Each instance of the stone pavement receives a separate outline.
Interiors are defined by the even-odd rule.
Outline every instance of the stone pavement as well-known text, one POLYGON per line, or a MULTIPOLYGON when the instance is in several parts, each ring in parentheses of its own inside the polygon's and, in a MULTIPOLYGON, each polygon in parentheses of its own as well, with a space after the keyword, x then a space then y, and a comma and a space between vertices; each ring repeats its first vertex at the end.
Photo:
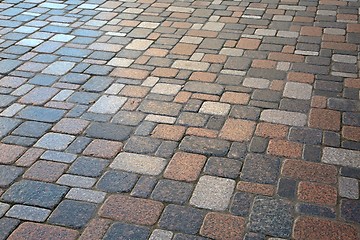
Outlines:
POLYGON ((0 239, 21 240, 62 239, 198 240, 209 239, 279 240, 284 239, 307 240, 360 240, 360 202, 359 198, 360 154, 359 48, 360 44, 360 0, 58 0, 1 0, 0 8, 0 239))

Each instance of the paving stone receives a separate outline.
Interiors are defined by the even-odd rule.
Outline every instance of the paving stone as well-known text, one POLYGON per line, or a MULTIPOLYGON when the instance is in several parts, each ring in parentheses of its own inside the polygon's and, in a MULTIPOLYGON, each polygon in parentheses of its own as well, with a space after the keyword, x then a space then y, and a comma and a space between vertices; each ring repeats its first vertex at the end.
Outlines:
POLYGON ((150 240, 162 239, 165 240, 171 240, 173 236, 173 233, 170 231, 163 230, 159 229, 155 229, 152 233, 149 239, 150 240))
POLYGON ((283 96, 285 97, 299 99, 310 99, 311 97, 312 90, 312 86, 308 84, 292 82, 287 82, 285 85, 283 96))
POLYGON ((343 166, 358 168, 360 168, 360 164, 357 160, 360 156, 359 157, 360 153, 357 151, 350 150, 337 148, 325 147, 323 150, 323 155, 321 161, 325 163, 338 165, 343 166))
POLYGON ((228 118, 230 119, 227 119, 223 127, 220 132, 219 136, 220 138, 232 141, 249 141, 251 137, 255 127, 255 123, 250 121, 242 120, 238 119, 234 119, 228 118))
POLYGON ((7 212, 6 216, 24 220, 27 220, 37 222, 44 222, 51 212, 50 210, 34 207, 22 205, 15 205, 7 212))
POLYGON ((32 137, 40 137, 46 133, 51 127, 51 124, 38 122, 32 121, 26 121, 23 123, 12 132, 12 134, 25 136, 32 137))
POLYGON ((96 209, 96 205, 94 204, 83 202, 71 200, 63 200, 59 205, 54 211, 49 218, 48 222, 52 224, 60 225, 73 228, 81 228, 85 226, 88 222, 93 214, 94 214, 96 209))
POLYGON ((39 140, 35 145, 37 147, 54 150, 62 150, 66 149, 71 142, 75 139, 75 137, 71 135, 62 134, 54 133, 47 133, 41 138, 39 140))
POLYGON ((292 229, 293 221, 293 217, 291 213, 292 209, 291 205, 287 202, 283 200, 272 199, 265 197, 256 197, 254 203, 251 215, 250 216, 250 223, 249 227, 251 231, 258 232, 268 235, 276 237, 281 237, 285 238, 290 236, 292 229))
POLYGON ((313 217, 303 216, 298 218, 295 224, 294 228, 293 237, 300 240, 311 239, 317 239, 322 240, 335 239, 340 237, 347 239, 357 239, 357 230, 351 225, 337 221, 331 221, 324 219, 313 217))
POLYGON ((146 240, 150 234, 150 229, 145 227, 134 225, 127 224, 118 222, 119 223, 114 223, 109 229, 104 237, 104 239, 108 240, 115 239, 131 239, 146 240))
POLYGON ((25 173, 22 178, 24 178, 41 181, 50 182, 54 182, 63 174, 67 167, 67 165, 65 164, 47 161, 36 161, 25 173))
POLYGON ((117 193, 126 192, 130 192, 136 183, 138 179, 138 176, 134 174, 125 172, 117 171, 107 171, 100 179, 96 186, 99 190, 107 192, 117 193))
POLYGON ((64 174, 58 179, 57 183, 60 184, 69 186, 74 187, 90 188, 95 184, 96 180, 96 179, 88 177, 79 176, 67 174, 64 174))
POLYGON ((233 106, 230 112, 230 116, 234 118, 238 118, 252 120, 256 120, 259 118, 260 114, 260 109, 255 107, 249 106, 244 106, 237 105, 233 106))
POLYGON ((159 217, 164 207, 162 203, 156 201, 145 199, 137 198, 121 195, 111 195, 106 201, 100 210, 99 214, 104 217, 110 218, 117 221, 123 221, 134 224, 145 225, 151 225, 155 224, 159 217))
POLYGON ((23 240, 27 239, 31 240, 40 239, 47 239, 54 238, 55 235, 59 239, 66 239, 73 240, 77 239, 78 235, 79 235, 77 231, 69 229, 63 227, 55 226, 44 224, 28 222, 24 222, 10 235, 8 239, 15 240, 23 240))
POLYGON ((22 168, 13 166, 1 165, 0 166, 0 187, 6 187, 13 183, 24 171, 22 168))
POLYGON ((199 231, 205 216, 205 212, 201 210, 191 207, 186 206, 182 206, 170 204, 165 209, 163 212, 159 222, 159 227, 172 231, 177 231, 189 234, 195 234, 199 231))
POLYGON ((50 208, 54 208, 60 201, 63 196, 64 196, 68 189, 67 187, 57 185, 48 183, 26 180, 21 180, 10 187, 2 196, 1 200, 8 202, 12 202, 22 204, 27 204, 41 207, 50 208))
POLYGON ((336 212, 331 208, 326 207, 322 206, 313 205, 311 204, 301 203, 296 206, 296 211, 303 214, 312 216, 316 216, 328 218, 335 218, 336 216, 336 212))
POLYGON ((74 161, 67 172, 73 174, 90 177, 96 177, 100 176, 102 172, 106 167, 109 163, 109 162, 103 159, 94 158, 86 157, 80 157, 74 161))
POLYGON ((55 151, 46 151, 41 155, 41 159, 53 161, 58 162, 69 163, 73 162, 76 158, 76 155, 74 154, 67 153, 55 151))
POLYGON ((339 194, 341 197, 345 197, 351 199, 358 199, 359 197, 359 184, 357 179, 344 177, 339 177, 339 194))
POLYGON ((123 105, 126 101, 127 99, 123 97, 111 96, 102 96, 101 98, 96 101, 94 105, 90 107, 89 111, 91 112, 103 114, 113 114, 117 112, 123 105))
POLYGON ((4 59, 0 61, 0 73, 2 74, 6 74, 10 72, 15 69, 22 64, 22 62, 17 60, 8 59, 4 59))
POLYGON ((305 114, 293 112, 284 111, 276 110, 272 110, 268 109, 270 110, 265 110, 261 113, 260 120, 273 123, 277 123, 282 124, 296 126, 304 126, 306 123, 307 116, 305 114))
POLYGON ((248 87, 261 89, 265 89, 269 87, 270 83, 270 81, 266 79, 260 78, 245 78, 243 82, 243 86, 248 87))
POLYGON ((244 165, 241 172, 241 179, 247 181, 259 183, 264 184, 274 184, 277 180, 280 170, 280 159, 276 157, 265 156, 258 154, 248 154, 245 160, 244 165))
POLYGON ((50 65, 45 69, 41 72, 45 74, 60 75, 60 76, 63 75, 73 68, 75 65, 75 63, 71 62, 57 61, 59 62, 55 62, 50 65))
POLYGON ((129 136, 132 130, 132 128, 127 126, 109 123, 103 123, 95 122, 90 124, 90 125, 85 132, 88 137, 104 139, 119 141, 121 141, 126 140, 129 136))
POLYGON ((8 118, 0 117, 0 138, 3 138, 5 136, 18 126, 21 122, 19 120, 13 119, 8 118))
POLYGON ((149 176, 141 176, 135 186, 131 192, 131 196, 138 197, 143 197, 141 198, 149 197, 151 193, 157 182, 157 180, 155 177, 149 176))
POLYGON ((234 180, 226 179, 217 177, 209 176, 204 176, 199 179, 199 181, 196 186, 192 196, 189 203, 198 207, 203 208, 215 210, 224 210, 228 207, 233 190, 235 186, 234 180))
POLYGON ((230 143, 224 140, 221 140, 205 138, 192 136, 186 136, 181 142, 179 148, 184 151, 188 152, 201 154, 206 155, 210 155, 217 156, 221 157, 226 155, 230 147, 230 143))
POLYGON ((230 105, 226 103, 212 102, 207 101, 203 103, 199 111, 200 113, 216 115, 220 115, 224 116, 227 115, 230 109, 230 105))
POLYGON ((159 180, 159 181, 155 187, 151 195, 152 199, 157 200, 163 202, 175 203, 180 204, 184 204, 190 197, 193 189, 193 185, 191 184, 177 181, 169 180, 159 180))
POLYGON ((251 207, 254 197, 254 195, 249 193, 243 192, 236 192, 234 196, 232 202, 230 206, 230 212, 231 214, 244 217, 249 215, 251 207))
POLYGON ((48 108, 33 106, 28 106, 19 112, 18 116, 21 118, 29 120, 52 123, 59 121, 61 118, 65 113, 65 111, 56 109, 48 108))
POLYGON ((152 138, 140 136, 132 136, 134 137, 130 137, 130 138, 125 145, 124 150, 128 152, 133 152, 141 154, 152 153, 154 153, 161 143, 159 140, 152 138))
POLYGON ((317 128, 336 131, 340 130, 340 112, 335 111, 326 109, 317 109, 313 108, 310 112, 309 119, 309 126, 313 128, 317 128))
POLYGON ((106 193, 92 190, 86 189, 77 188, 73 188, 67 193, 66 198, 69 199, 89 202, 96 203, 100 203, 105 199, 106 193))
POLYGON ((209 175, 217 176, 227 178, 235 179, 240 175, 240 171, 242 166, 242 162, 241 161, 225 158, 214 157, 210 157, 207 162, 204 169, 204 173, 205 173, 209 175))
POLYGON ((144 100, 140 105, 139 110, 142 112, 154 114, 172 116, 178 116, 180 112, 180 110, 182 106, 181 105, 176 103, 172 103, 156 101, 148 100, 144 100))
POLYGON ((337 189, 334 187, 327 185, 315 183, 305 182, 300 182, 299 186, 298 187, 298 199, 303 201, 317 204, 333 206, 336 205, 337 201, 337 189))

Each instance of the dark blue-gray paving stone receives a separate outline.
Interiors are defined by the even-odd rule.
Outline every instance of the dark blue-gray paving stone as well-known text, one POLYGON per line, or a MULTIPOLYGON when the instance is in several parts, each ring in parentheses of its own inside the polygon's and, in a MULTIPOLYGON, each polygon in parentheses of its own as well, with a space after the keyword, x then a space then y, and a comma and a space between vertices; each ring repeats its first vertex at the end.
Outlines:
POLYGON ((296 211, 302 214, 309 215, 318 216, 328 218, 334 218, 336 217, 336 213, 335 210, 328 207, 322 206, 313 205, 311 204, 301 203, 296 205, 296 211))
POLYGON ((91 141, 91 138, 83 137, 79 136, 81 137, 77 137, 69 146, 66 150, 66 152, 77 154, 81 153, 87 146, 91 141))
POLYGON ((100 96, 100 95, 96 93, 80 92, 76 92, 70 96, 68 100, 70 102, 81 104, 90 104, 95 102, 100 96))
POLYGON ((77 73, 67 73, 67 74, 63 76, 60 80, 60 82, 64 82, 77 84, 81 84, 85 83, 88 78, 89 80, 90 75, 77 73))
POLYGON ((37 85, 46 86, 50 86, 59 78, 56 76, 44 74, 37 74, 31 79, 30 79, 29 83, 37 85))
POLYGON ((268 156, 257 154, 248 154, 245 160, 243 168, 241 172, 241 179, 245 181, 255 182, 262 184, 272 184, 276 183, 280 170, 280 160, 278 157, 268 156))
POLYGON ((230 207, 230 212, 235 215, 242 216, 248 216, 250 212, 251 205, 253 201, 254 197, 254 195, 249 193, 243 192, 239 192, 234 195, 233 200, 230 207))
POLYGON ((150 234, 150 229, 146 227, 134 225, 127 224, 118 222, 119 223, 114 223, 109 229, 105 235, 103 240, 111 240, 115 239, 120 240, 130 240, 134 239, 139 240, 147 240, 150 234))
POLYGON ((138 197, 146 198, 149 197, 155 186, 157 182, 157 178, 152 176, 141 176, 140 178, 131 192, 131 196, 138 197))
POLYGON ((151 198, 155 200, 158 200, 164 202, 183 204, 184 203, 190 198, 193 188, 193 184, 183 182, 164 179, 163 180, 159 180, 159 181, 152 193, 151 198))
POLYGON ((340 170, 341 177, 342 176, 348 177, 352 178, 355 178, 360 180, 360 169, 356 168, 346 167, 342 167, 340 170))
POLYGON ((13 96, 0 94, 0 107, 3 108, 7 107, 17 99, 17 98, 13 96))
POLYGON ((86 131, 86 136, 96 138, 97 138, 120 141, 126 140, 130 135, 133 129, 133 128, 126 126, 108 123, 99 123, 93 122, 90 126, 86 131))
POLYGON ((343 124, 355 126, 360 126, 360 113, 352 112, 344 112, 343 115, 342 120, 343 124))
POLYGON ((1 165, 0 166, 0 187, 5 187, 9 185, 14 182, 14 180, 20 176, 24 171, 22 168, 13 166, 1 165))
POLYGON ((84 49, 80 49, 67 47, 63 47, 56 51, 56 54, 66 56, 77 57, 84 58, 91 54, 92 51, 90 50, 84 49))
POLYGON ((5 74, 13 70, 22 64, 23 62, 17 60, 5 59, 0 61, 0 74, 5 74))
POLYGON ((289 140, 294 141, 295 141, 307 144, 321 144, 322 138, 322 131, 317 129, 305 128, 291 127, 293 128, 290 128, 289 136, 289 140))
POLYGON ((316 162, 320 162, 321 158, 322 150, 321 146, 317 145, 311 145, 305 144, 304 146, 303 155, 303 159, 309 161, 316 162))
POLYGON ((22 180, 14 184, 3 194, 1 199, 7 202, 11 202, 23 204, 39 206, 39 207, 52 208, 58 204, 63 196, 65 195, 68 190, 68 187, 56 185, 54 184, 35 181, 26 180, 22 180))
POLYGON ((212 156, 217 156, 221 157, 226 155, 230 147, 230 143, 228 141, 216 139, 212 139, 200 137, 192 136, 186 136, 181 142, 179 148, 184 151, 186 152, 197 153, 212 156))
POLYGON ((360 111, 360 105, 359 101, 346 99, 334 98, 329 98, 328 101, 328 108, 331 109, 342 111, 344 111, 355 112, 360 111))
POLYGON ((354 222, 360 224, 360 202, 359 200, 355 200, 343 199, 341 202, 341 217, 348 221, 354 222))
POLYGON ((243 240, 265 240, 265 235, 257 233, 249 232, 250 233, 246 233, 243 240))
POLYGON ((12 119, 8 118, 0 117, 0 138, 4 137, 5 136, 14 129, 21 123, 21 121, 16 119, 12 119))
POLYGON ((178 146, 178 142, 172 141, 163 141, 159 147, 158 148, 155 154, 157 156, 165 158, 171 158, 174 154, 178 146))
POLYGON ((142 153, 140 154, 150 153, 154 153, 157 149, 160 146, 161 142, 160 140, 148 137, 138 136, 132 136, 127 142, 124 147, 124 150, 129 152, 142 153))
POLYGON ((245 143, 233 142, 231 145, 229 152, 226 157, 233 158, 236 160, 242 160, 246 157, 247 151, 247 144, 245 143))
POLYGON ((235 179, 239 176, 242 164, 242 162, 237 160, 227 158, 211 157, 210 157, 207 162, 204 169, 204 173, 211 175, 222 177, 235 179))
POLYGON ((65 112, 64 110, 55 109, 42 107, 32 106, 27 106, 25 109, 21 110, 18 116, 20 118, 37 121, 47 122, 51 123, 56 122, 61 119, 65 112))
POLYGON ((97 65, 91 65, 90 67, 86 69, 85 73, 93 75, 102 75, 104 76, 109 74, 109 73, 115 68, 111 66, 97 65))
POLYGON ((3 138, 2 142, 5 143, 11 144, 18 145, 26 147, 30 147, 33 146, 38 139, 34 138, 27 137, 17 136, 10 135, 3 138))
POLYGON ((285 238, 289 237, 292 231, 293 222, 294 218, 292 214, 293 208, 290 203, 284 200, 278 199, 274 199, 266 197, 256 197, 253 206, 250 217, 249 230, 255 232, 259 232, 263 234, 268 235, 275 237, 280 237, 285 238))
POLYGON ((126 172, 118 171, 114 171, 112 170, 107 172, 102 176, 97 185, 97 188, 102 191, 109 192, 117 193, 126 192, 130 192, 136 183, 139 177, 135 174, 126 172))
POLYGON ((52 126, 51 124, 39 122, 31 121, 26 121, 23 123, 12 132, 12 134, 17 135, 25 136, 30 137, 40 137, 46 133, 52 126))
POLYGON ((107 160, 95 158, 85 157, 79 157, 71 166, 68 172, 77 175, 79 175, 91 177, 96 177, 100 176, 102 172, 109 163, 107 160))
POLYGON ((279 196, 284 197, 290 199, 294 199, 296 195, 296 181, 292 179, 282 178, 279 179, 277 194, 278 193, 279 196))
POLYGON ((83 85, 83 89, 86 91, 93 92, 101 92, 108 88, 114 80, 115 79, 108 77, 96 76, 91 78, 83 85))
POLYGON ((160 219, 159 224, 160 228, 161 228, 173 231, 177 231, 189 234, 195 234, 199 232, 201 226, 206 213, 205 211, 201 210, 191 207, 186 206, 182 206, 170 204, 165 209, 160 219))
POLYGON ((64 226, 78 229, 84 227, 89 221, 95 212, 96 210, 96 204, 71 200, 63 200, 59 205, 54 211, 49 218, 48 222, 52 224, 60 225, 64 226))
POLYGON ((5 240, 20 223, 20 220, 11 218, 3 217, 4 218, 0 218, 0 240, 5 240))

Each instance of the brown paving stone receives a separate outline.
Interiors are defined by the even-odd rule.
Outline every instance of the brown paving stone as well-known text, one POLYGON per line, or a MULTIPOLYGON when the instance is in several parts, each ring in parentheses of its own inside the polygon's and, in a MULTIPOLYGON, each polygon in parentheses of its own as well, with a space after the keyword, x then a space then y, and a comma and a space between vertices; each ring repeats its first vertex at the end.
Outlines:
POLYGON ((311 107, 316 108, 326 108, 327 102, 327 98, 323 96, 313 96, 311 100, 311 107))
POLYGON ((202 61, 212 63, 225 63, 225 62, 227 58, 225 55, 211 54, 205 54, 205 55, 202 60, 202 61))
POLYGON ((186 103, 190 98, 192 94, 191 92, 181 91, 176 95, 175 99, 174 97, 174 102, 181 103, 186 103))
POLYGON ((204 72, 193 72, 190 77, 189 80, 199 81, 210 82, 214 82, 216 78, 216 74, 212 73, 204 72))
POLYGON ((192 55, 195 51, 197 47, 197 45, 190 44, 184 43, 178 43, 170 52, 171 54, 186 55, 192 55))
POLYGON ((333 186, 316 183, 310 182, 300 182, 298 188, 298 200, 317 204, 335 206, 337 202, 337 188, 333 186))
POLYGON ((310 110, 309 121, 309 127, 316 128, 318 128, 326 130, 330 130, 339 131, 340 129, 341 116, 340 112, 326 109, 321 109, 313 108, 310 110))
POLYGON ((274 61, 268 60, 257 59, 253 60, 253 61, 251 66, 256 68, 260 68, 273 69, 276 67, 276 62, 274 61))
POLYGON ((68 166, 65 164, 47 161, 38 161, 35 163, 24 173, 23 178, 48 182, 55 182, 64 172, 66 170, 68 166))
POLYGON ((285 160, 283 164, 282 171, 282 175, 292 178, 308 181, 313 181, 322 183, 335 184, 337 181, 337 169, 335 166, 319 163, 315 163, 306 161, 298 160, 285 160))
POLYGON ((216 138, 218 134, 218 131, 214 130, 207 129, 201 128, 189 127, 186 132, 186 135, 192 135, 201 137, 216 138))
POLYGON ((289 127, 284 125, 269 123, 262 122, 257 125, 255 133, 258 137, 259 136, 267 138, 284 138, 286 137, 288 133, 289 127))
POLYGON ((347 139, 360 142, 360 127, 347 126, 343 126, 342 131, 342 136, 347 139))
POLYGON ((89 121, 83 120, 83 119, 63 118, 52 128, 53 131, 58 132, 70 134, 75 134, 75 135, 79 134, 89 125, 89 121))
POLYGON ((261 42, 262 41, 257 39, 241 38, 237 44, 236 47, 238 48, 245 49, 254 50, 258 48, 261 42))
POLYGON ((131 111, 137 109, 140 104, 142 100, 143 99, 135 98, 129 98, 125 103, 121 109, 124 110, 126 110, 131 111))
POLYGON ((62 227, 43 224, 28 222, 23 222, 8 238, 8 240, 50 240, 48 239, 55 240, 73 240, 77 239, 78 233, 77 231, 69 229, 62 227))
POLYGON ((322 42, 321 45, 322 48, 327 49, 341 50, 350 51, 356 51, 357 47, 357 45, 355 44, 346 43, 332 42, 322 42))
POLYGON ((272 139, 269 142, 267 152, 268 153, 272 155, 281 156, 292 158, 300 158, 302 154, 302 144, 288 141, 284 140, 272 139))
POLYGON ((0 163, 3 164, 10 164, 16 161, 26 150, 26 148, 25 147, 13 145, 5 144, 0 143, 0 153, 1 151, 0 158, 0 163))
POLYGON ((356 228, 352 225, 341 222, 324 219, 313 217, 302 216, 298 218, 295 222, 294 227, 293 236, 295 240, 327 240, 357 240, 359 236, 356 228))
POLYGON ((220 102, 224 102, 232 104, 243 104, 243 105, 248 103, 250 98, 250 95, 246 93, 228 92, 224 92, 221 97, 220 102))
POLYGON ((360 33, 360 25, 359 23, 353 24, 354 23, 350 23, 348 24, 347 25, 347 31, 350 32, 360 33))
POLYGON ((44 152, 46 150, 34 148, 30 148, 17 160, 15 164, 18 166, 24 166, 24 167, 32 165, 44 152))
POLYGON ((99 139, 95 139, 89 144, 83 152, 84 155, 92 156, 95 157, 104 158, 108 159, 113 158, 120 152, 123 146, 121 142, 105 140, 99 139))
POLYGON ((304 27, 301 27, 300 35, 305 36, 321 36, 322 34, 322 28, 318 27, 306 26, 302 26, 304 27))
POLYGON ((241 239, 245 231, 245 219, 241 217, 229 215, 230 214, 214 213, 208 213, 205 217, 203 224, 200 231, 201 235, 209 238, 221 240, 228 240, 241 239))
POLYGON ((313 83, 315 78, 314 75, 314 74, 305 73, 295 72, 289 72, 287 76, 287 80, 292 81, 304 83, 309 83, 309 84, 313 83))
POLYGON ((277 188, 273 185, 265 184, 254 183, 250 182, 239 181, 237 185, 236 189, 240 191, 254 193, 254 194, 258 194, 266 196, 273 196, 275 193, 275 188, 277 188))
POLYGON ((137 86, 131 85, 127 85, 121 90, 120 95, 121 95, 129 97, 141 98, 146 96, 148 93, 150 89, 147 87, 137 86))
POLYGON ((159 68, 159 67, 155 69, 151 74, 152 76, 161 77, 171 78, 175 77, 178 73, 179 71, 178 69, 166 68, 159 68))
POLYGON ((255 127, 255 123, 251 121, 244 120, 238 119, 233 119, 229 118, 231 119, 227 119, 223 127, 220 132, 219 136, 220 138, 232 141, 249 141, 251 138, 255 127))
POLYGON ((169 51, 165 49, 155 48, 149 48, 149 50, 148 48, 144 54, 145 55, 157 57, 165 57, 168 53, 169 51))
POLYGON ((360 78, 354 79, 356 78, 346 78, 345 81, 345 87, 356 88, 360 89, 360 78))
POLYGON ((103 217, 113 219, 113 220, 142 225, 152 225, 156 223, 164 207, 164 205, 160 202, 152 200, 136 198, 123 195, 111 195, 105 202, 99 211, 99 215, 103 217))
POLYGON ((218 96, 207 94, 194 93, 191 97, 192 99, 196 99, 208 101, 212 101, 216 102, 219 101, 220 97, 218 96))
POLYGON ((145 70, 136 69, 124 68, 115 68, 110 74, 110 76, 127 78, 131 79, 135 79, 142 80, 149 76, 149 72, 145 70))
POLYGON ((271 80, 270 86, 270 90, 278 91, 282 91, 284 89, 285 83, 284 81, 280 80, 273 80, 272 82, 271 80))
POLYGON ((188 153, 182 152, 178 152, 173 156, 164 173, 164 177, 167 178, 182 181, 189 181, 187 182, 195 181, 198 177, 206 161, 206 157, 202 155, 188 153))
POLYGON ((186 128, 182 126, 171 125, 163 124, 158 124, 152 133, 152 137, 168 140, 178 141, 181 140, 185 132, 185 130, 186 128))
POLYGON ((111 220, 106 219, 96 218, 91 221, 84 230, 79 239, 80 240, 97 240, 102 239, 105 234, 107 230, 110 226, 112 222, 111 220))

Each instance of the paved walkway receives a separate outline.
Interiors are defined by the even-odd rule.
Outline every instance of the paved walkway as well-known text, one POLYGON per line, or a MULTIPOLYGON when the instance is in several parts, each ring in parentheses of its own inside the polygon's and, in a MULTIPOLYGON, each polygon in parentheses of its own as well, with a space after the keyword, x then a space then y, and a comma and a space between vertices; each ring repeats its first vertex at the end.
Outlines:
POLYGON ((360 229, 360 202, 359 198, 360 154, 359 47, 360 43, 359 0, 353 0, 115 0, 66 0, 1 0, 0 8, 0 239, 21 240, 62 239, 198 240, 209 239, 277 240, 282 239, 311 240, 358 240, 360 229))

